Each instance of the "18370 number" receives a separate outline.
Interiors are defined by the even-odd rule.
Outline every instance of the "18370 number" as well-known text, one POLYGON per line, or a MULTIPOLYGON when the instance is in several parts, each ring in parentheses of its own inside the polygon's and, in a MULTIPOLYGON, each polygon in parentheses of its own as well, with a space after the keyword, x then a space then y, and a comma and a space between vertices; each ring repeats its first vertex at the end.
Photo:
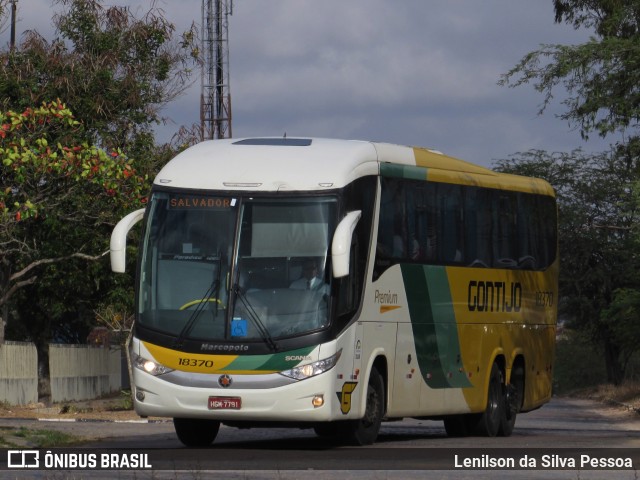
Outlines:
POLYGON ((209 360, 190 358, 178 358, 178 365, 183 366, 213 368, 214 363, 213 360, 209 360))
POLYGON ((550 307, 554 305, 554 293, 551 291, 536 291, 535 294, 535 303, 537 307, 550 307))

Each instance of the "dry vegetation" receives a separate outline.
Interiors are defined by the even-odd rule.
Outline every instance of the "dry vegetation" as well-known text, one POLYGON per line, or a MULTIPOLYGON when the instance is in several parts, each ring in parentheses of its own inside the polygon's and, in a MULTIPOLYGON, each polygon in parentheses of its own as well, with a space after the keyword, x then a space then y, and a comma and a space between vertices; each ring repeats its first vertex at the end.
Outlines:
POLYGON ((640 414, 640 382, 628 382, 622 385, 618 386, 606 384, 585 388, 573 392, 567 396, 592 399, 606 404, 628 409, 640 414))

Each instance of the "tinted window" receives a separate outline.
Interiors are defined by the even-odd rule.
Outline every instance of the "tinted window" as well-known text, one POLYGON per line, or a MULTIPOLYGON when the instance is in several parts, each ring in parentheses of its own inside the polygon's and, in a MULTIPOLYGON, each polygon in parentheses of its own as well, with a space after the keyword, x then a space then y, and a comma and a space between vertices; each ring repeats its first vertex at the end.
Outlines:
POLYGON ((391 265, 402 262, 415 262, 442 265, 455 265, 477 267, 540 270, 549 266, 555 258, 557 232, 555 202, 552 197, 503 190, 393 178, 381 177, 382 187, 376 263, 376 275, 380 274, 391 265))

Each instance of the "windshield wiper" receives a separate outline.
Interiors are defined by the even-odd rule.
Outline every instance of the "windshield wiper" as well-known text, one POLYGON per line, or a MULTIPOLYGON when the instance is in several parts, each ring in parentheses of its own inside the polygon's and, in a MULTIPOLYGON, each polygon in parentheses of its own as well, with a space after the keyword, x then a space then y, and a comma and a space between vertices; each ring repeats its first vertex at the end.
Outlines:
POLYGON ((222 258, 219 252, 218 257, 217 276, 207 290, 194 311, 187 321, 174 342, 174 347, 182 347, 185 338, 191 331, 202 313, 211 299, 214 299, 215 308, 214 312, 213 319, 217 316, 219 300, 220 281, 222 262, 222 258))
POLYGON ((248 316, 260 334, 265 343, 275 352, 279 351, 279 347, 272 337, 257 313, 244 294, 241 290, 238 283, 233 286, 233 290, 236 296, 241 302, 248 316))

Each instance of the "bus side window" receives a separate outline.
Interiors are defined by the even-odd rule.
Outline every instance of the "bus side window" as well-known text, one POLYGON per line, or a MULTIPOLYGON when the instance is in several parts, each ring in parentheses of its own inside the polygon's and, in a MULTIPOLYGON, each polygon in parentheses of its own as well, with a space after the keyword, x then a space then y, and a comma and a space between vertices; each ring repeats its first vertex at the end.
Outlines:
POLYGON ((440 232, 442 238, 440 242, 438 254, 437 263, 448 265, 459 264, 463 261, 463 243, 464 243, 462 222, 463 218, 462 205, 462 191, 460 185, 453 185, 441 184, 437 186, 438 196, 438 203, 439 225, 438 232, 440 232))

